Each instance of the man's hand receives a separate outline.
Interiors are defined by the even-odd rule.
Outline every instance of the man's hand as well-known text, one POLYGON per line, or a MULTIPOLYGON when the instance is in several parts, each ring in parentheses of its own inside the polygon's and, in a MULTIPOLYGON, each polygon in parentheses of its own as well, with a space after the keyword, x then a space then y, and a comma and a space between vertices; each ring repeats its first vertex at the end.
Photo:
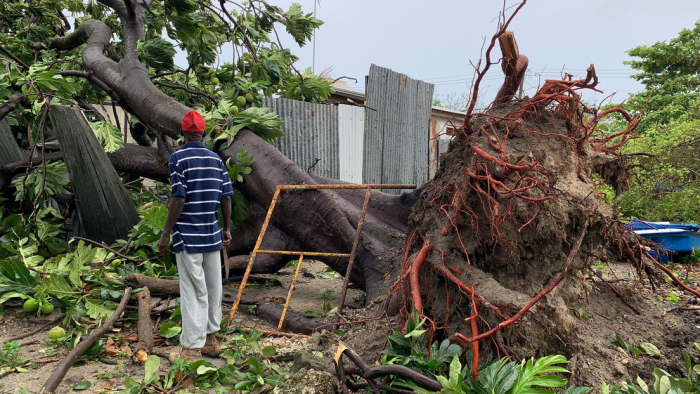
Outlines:
POLYGON ((223 233, 223 237, 222 241, 224 246, 227 246, 230 242, 232 238, 230 231, 226 230, 224 230, 223 233))
POLYGON ((159 252, 163 255, 167 255, 171 252, 170 243, 170 232, 163 232, 157 244, 159 252))

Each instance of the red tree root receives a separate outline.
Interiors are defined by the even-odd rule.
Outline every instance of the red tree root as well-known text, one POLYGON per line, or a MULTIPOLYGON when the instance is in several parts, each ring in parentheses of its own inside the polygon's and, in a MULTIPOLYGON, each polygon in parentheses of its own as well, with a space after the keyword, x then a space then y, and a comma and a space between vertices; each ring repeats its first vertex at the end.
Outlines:
MULTIPOLYGON (((476 292, 475 291, 475 287, 477 284, 475 283, 472 287, 472 295, 471 299, 473 311, 473 315, 469 318, 471 321, 471 325, 472 337, 478 337, 478 328, 476 320, 478 316, 478 311, 475 299, 476 292)), ((479 341, 472 342, 472 377, 475 381, 478 379, 479 359, 479 341)))
POLYGON ((498 316, 504 319, 508 318, 501 312, 499 308, 477 294, 472 294, 473 290, 462 282, 456 277, 447 269, 443 266, 439 266, 438 264, 434 264, 434 267, 439 271, 452 282, 457 285, 460 290, 471 296, 474 295, 475 299, 483 304, 492 311, 498 316))
POLYGON ((429 253, 433 248, 433 246, 426 242, 421 249, 418 254, 410 269, 410 284, 411 294, 415 309, 417 310, 419 314, 423 314, 423 305, 420 290, 420 269, 429 253))
POLYGON ((700 298, 700 292, 691 288, 686 285, 681 281, 668 269, 646 252, 645 252, 654 262, 656 266, 668 275, 674 282, 678 286, 699 298, 700 298))

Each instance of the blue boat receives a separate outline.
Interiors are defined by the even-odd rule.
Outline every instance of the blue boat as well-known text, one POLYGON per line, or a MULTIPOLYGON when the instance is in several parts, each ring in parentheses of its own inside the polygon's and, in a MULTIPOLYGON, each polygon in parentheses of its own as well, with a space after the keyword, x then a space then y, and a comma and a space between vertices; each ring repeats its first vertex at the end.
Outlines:
MULTIPOLYGON (((649 239, 659 244, 663 250, 661 250, 658 257, 660 262, 668 262, 670 259, 668 252, 676 252, 680 253, 687 252, 693 252, 700 249, 700 225, 690 224, 671 224, 667 222, 654 222, 632 221, 626 226, 642 237, 649 239)), ((655 251, 649 252, 653 257, 657 257, 655 251)))

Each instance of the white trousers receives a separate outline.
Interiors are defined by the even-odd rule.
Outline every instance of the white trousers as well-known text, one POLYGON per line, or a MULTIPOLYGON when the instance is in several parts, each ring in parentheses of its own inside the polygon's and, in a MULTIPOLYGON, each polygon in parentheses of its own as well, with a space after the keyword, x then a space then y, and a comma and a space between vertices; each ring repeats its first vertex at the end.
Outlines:
POLYGON ((182 329, 180 337, 180 342, 183 347, 194 349, 199 349, 204 346, 207 334, 219 332, 222 315, 221 303, 222 299, 222 284, 220 251, 192 254, 183 251, 175 254, 180 279, 179 283, 180 289, 180 303, 182 319, 182 329))

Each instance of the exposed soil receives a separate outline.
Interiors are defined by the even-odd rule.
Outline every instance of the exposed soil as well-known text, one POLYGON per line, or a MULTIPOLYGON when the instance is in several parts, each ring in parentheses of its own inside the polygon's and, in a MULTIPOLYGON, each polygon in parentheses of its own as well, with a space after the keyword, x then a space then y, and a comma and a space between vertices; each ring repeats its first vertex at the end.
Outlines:
POLYGON ((641 268, 640 256, 622 252, 637 250, 635 241, 626 235, 614 209, 596 188, 596 174, 603 174, 617 190, 623 190, 629 170, 621 157, 615 154, 616 145, 595 129, 595 122, 583 119, 582 109, 574 93, 536 102, 526 99, 500 106, 472 118, 468 129, 461 130, 451 142, 448 152, 441 156, 440 169, 433 180, 422 186, 421 194, 410 219, 408 262, 419 261, 417 251, 433 248, 421 266, 417 281, 404 280, 402 286, 405 312, 422 300, 424 314, 430 318, 439 337, 469 338, 498 326, 503 328, 487 340, 480 342, 481 353, 495 352, 522 358, 558 354, 575 359, 574 383, 598 386, 601 377, 613 382, 624 376, 634 376, 643 366, 655 364, 679 371, 679 364, 664 364, 671 360, 627 360, 607 343, 617 334, 629 336, 628 343, 657 342, 663 354, 680 356, 681 349, 690 350, 699 337, 696 311, 673 311, 639 286, 616 282, 629 303, 640 311, 639 316, 621 301, 603 284, 591 280, 589 268, 597 260, 608 261, 610 251, 641 268), (530 302, 536 295, 552 290, 514 324, 500 326, 530 302), (573 311, 584 307, 588 316, 584 319, 573 311), (562 275, 566 262, 569 275, 562 275), (473 301, 478 309, 478 318, 474 313, 473 301), (553 288, 559 278, 565 279, 553 288))

